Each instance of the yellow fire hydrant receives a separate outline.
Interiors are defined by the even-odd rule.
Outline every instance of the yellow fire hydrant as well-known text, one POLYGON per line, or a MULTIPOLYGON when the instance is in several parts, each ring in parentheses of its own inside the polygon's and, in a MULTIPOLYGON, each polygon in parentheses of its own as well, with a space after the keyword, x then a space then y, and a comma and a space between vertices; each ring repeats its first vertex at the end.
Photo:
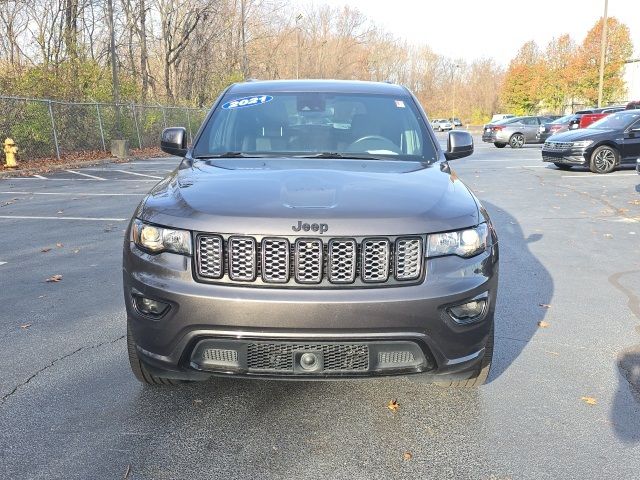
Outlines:
POLYGON ((15 168, 18 166, 17 163, 16 156, 18 149, 14 141, 10 138, 6 138, 4 142, 4 151, 6 159, 6 167, 11 168, 15 168))

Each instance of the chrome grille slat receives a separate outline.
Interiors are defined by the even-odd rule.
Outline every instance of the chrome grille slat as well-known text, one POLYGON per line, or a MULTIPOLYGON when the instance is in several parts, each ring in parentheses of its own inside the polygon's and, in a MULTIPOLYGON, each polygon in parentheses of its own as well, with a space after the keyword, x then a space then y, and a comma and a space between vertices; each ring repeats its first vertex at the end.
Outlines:
POLYGON ((395 278, 399 280, 410 280, 419 278, 421 272, 423 252, 422 249, 422 238, 404 238, 396 241, 395 256, 395 278))
POLYGON ((362 260, 361 275, 364 282, 383 282, 387 280, 389 276, 389 265, 390 243, 388 239, 366 239, 362 244, 362 260))
POLYGON ((214 235, 199 235, 197 243, 197 266, 199 275, 206 278, 216 279, 221 278, 224 272, 223 249, 223 241, 222 237, 214 235))
POLYGON ((262 240, 262 256, 261 260, 262 280, 268 283, 286 283, 289 279, 289 269, 290 261, 289 256, 290 248, 288 240, 283 238, 267 238, 262 240))
POLYGON ((296 280, 300 283, 319 283, 322 278, 323 254, 323 245, 322 240, 316 239, 298 239, 295 243, 295 274, 296 280))
POLYGON ((229 237, 229 276, 232 280, 243 281, 253 281, 256 277, 256 240, 252 237, 229 237))
POLYGON ((329 281, 336 284, 343 283, 351 283, 355 280, 357 261, 357 245, 354 239, 332 239, 329 243, 329 259, 328 263, 329 273, 329 281))
POLYGON ((333 238, 281 237, 195 233, 194 275, 196 280, 209 283, 244 284, 268 287, 329 288, 348 287, 380 287, 415 283, 423 278, 425 272, 424 245, 425 235, 389 237, 337 237, 333 238))

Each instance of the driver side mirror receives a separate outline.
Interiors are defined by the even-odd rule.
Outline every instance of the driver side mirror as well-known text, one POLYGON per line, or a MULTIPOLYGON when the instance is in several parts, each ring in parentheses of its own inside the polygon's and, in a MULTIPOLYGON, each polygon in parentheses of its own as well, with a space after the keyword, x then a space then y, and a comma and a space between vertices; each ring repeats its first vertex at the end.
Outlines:
POLYGON ((448 136, 447 145, 447 149, 445 153, 445 158, 448 160, 452 160, 462 158, 471 155, 474 150, 473 138, 468 132, 462 131, 450 131, 448 136))
POLYGON ((181 157, 185 156, 187 152, 186 129, 182 127, 173 127, 164 129, 161 135, 161 139, 160 146, 161 150, 169 154, 181 157))

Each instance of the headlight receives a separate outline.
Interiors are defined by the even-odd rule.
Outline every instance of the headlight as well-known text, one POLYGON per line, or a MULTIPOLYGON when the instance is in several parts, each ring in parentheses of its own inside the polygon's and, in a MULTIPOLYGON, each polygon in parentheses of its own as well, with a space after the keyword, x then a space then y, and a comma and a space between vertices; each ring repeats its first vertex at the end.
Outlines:
POLYGON ((148 224, 136 219, 134 222, 132 231, 134 243, 139 247, 147 251, 154 253, 159 253, 164 251, 187 255, 191 255, 191 236, 190 231, 171 229, 148 224))
POLYGON ((485 251, 487 247, 488 228, 486 222, 473 228, 451 232, 428 235, 428 240, 427 257, 434 257, 448 255, 456 255, 466 258, 472 257, 485 251))
POLYGON ((573 147, 578 148, 585 148, 592 144, 593 142, 593 140, 585 140, 581 141, 573 142, 573 147))

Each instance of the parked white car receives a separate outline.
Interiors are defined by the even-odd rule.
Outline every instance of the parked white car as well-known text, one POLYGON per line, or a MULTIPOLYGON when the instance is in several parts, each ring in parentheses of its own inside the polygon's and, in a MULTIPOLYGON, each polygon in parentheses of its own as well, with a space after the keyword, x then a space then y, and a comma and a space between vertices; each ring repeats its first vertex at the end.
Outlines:
POLYGON ((453 128, 453 124, 449 121, 445 119, 435 119, 431 121, 431 125, 434 130, 439 131, 452 130, 453 128))

